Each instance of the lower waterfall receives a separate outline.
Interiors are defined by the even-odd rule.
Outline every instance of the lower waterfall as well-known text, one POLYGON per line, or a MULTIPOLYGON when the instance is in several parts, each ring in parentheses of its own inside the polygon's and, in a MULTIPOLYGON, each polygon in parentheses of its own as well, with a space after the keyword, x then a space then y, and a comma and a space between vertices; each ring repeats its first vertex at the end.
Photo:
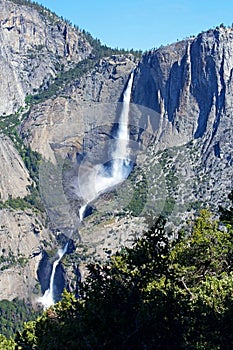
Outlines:
POLYGON ((54 296, 54 281, 56 270, 57 267, 60 261, 65 254, 67 250, 68 245, 68 241, 63 249, 58 249, 57 254, 57 258, 54 262, 53 264, 52 271, 50 278, 49 288, 45 291, 44 295, 38 300, 43 306, 45 309, 54 304, 55 303, 54 296))

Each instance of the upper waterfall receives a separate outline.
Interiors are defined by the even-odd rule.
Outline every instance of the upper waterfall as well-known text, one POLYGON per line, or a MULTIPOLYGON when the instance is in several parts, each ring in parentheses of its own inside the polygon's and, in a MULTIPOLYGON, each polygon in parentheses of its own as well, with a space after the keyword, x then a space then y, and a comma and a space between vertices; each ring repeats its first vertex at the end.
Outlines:
POLYGON ((119 184, 127 178, 132 169, 132 166, 130 161, 128 152, 129 134, 128 118, 129 116, 131 92, 132 90, 134 75, 134 71, 132 71, 129 78, 123 97, 122 109, 118 123, 118 129, 115 137, 114 148, 112 152, 110 171, 106 171, 106 164, 99 164, 95 165, 91 168, 90 173, 86 175, 84 181, 81 182, 83 197, 85 204, 80 208, 79 213, 80 221, 82 221, 85 215, 85 211, 87 204, 98 198, 98 196, 110 190, 114 187, 119 184))
POLYGON ((134 72, 131 72, 127 87, 124 93, 122 110, 118 126, 116 147, 112 155, 113 161, 112 174, 112 178, 116 180, 118 183, 125 179, 128 175, 125 174, 124 167, 129 165, 128 145, 129 135, 129 130, 128 121, 130 106, 130 102, 132 86, 133 84, 134 72))

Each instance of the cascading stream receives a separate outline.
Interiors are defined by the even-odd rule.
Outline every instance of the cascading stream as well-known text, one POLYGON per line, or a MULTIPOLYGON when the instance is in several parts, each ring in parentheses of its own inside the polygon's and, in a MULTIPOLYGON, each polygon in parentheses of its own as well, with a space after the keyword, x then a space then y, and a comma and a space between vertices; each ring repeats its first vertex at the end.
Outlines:
POLYGON ((134 71, 132 71, 126 88, 123 97, 122 111, 120 116, 116 138, 116 142, 115 147, 112 153, 112 161, 111 176, 106 175, 106 170, 104 165, 100 164, 96 165, 93 170, 94 176, 91 177, 90 183, 85 183, 83 191, 84 195, 85 204, 79 209, 79 213, 80 221, 82 221, 85 215, 85 210, 88 204, 97 198, 101 194, 106 192, 122 182, 127 178, 131 170, 128 149, 129 138, 128 121, 130 105, 130 101, 133 82, 134 76, 134 71), (88 193, 88 198, 85 198, 85 188, 88 193))
POLYGON ((54 304, 55 303, 54 296, 54 281, 56 270, 57 267, 60 261, 65 254, 67 250, 68 245, 68 241, 63 249, 58 249, 57 253, 58 257, 54 262, 53 264, 52 271, 50 278, 50 282, 49 287, 45 292, 43 296, 43 297, 40 298, 39 301, 43 306, 45 309, 54 304))

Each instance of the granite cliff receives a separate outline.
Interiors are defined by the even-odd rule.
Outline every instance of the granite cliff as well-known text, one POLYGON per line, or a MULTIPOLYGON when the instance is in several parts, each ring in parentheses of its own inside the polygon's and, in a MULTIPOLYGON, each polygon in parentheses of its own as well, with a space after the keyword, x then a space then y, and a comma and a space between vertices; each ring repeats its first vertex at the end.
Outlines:
POLYGON ((13 143, 8 137, 4 135, 0 135, 0 160, 1 158, 0 167, 1 171, 0 186, 0 201, 6 201, 10 196, 14 198, 21 197, 25 197, 28 193, 27 188, 31 183, 29 174, 27 169, 19 154, 15 148, 13 143))
POLYGON ((156 131, 156 139, 153 146, 153 152, 170 147, 170 154, 165 165, 168 173, 172 171, 178 182, 175 191, 177 196, 176 201, 185 202, 187 206, 203 201, 216 208, 226 198, 226 194, 232 187, 232 141, 231 132, 233 123, 232 114, 232 103, 233 81, 232 77, 233 61, 232 51, 233 47, 233 28, 220 27, 200 34, 196 37, 191 38, 145 54, 137 67, 133 95, 133 101, 138 104, 142 104, 156 111, 160 117, 160 124, 156 131))
POLYGON ((25 2, 0 0, 1 11, 0 16, 0 39, 1 43, 0 58, 0 69, 1 79, 0 94, 2 98, 2 102, 0 108, 0 114, 9 114, 17 111, 18 108, 24 104, 26 95, 34 93, 40 88, 48 83, 52 79, 63 69, 68 69, 81 60, 87 57, 91 51, 91 47, 82 34, 60 19, 54 14, 41 7, 25 5, 25 2))
MULTIPOLYGON (((232 56, 233 34, 232 28, 225 28, 221 27, 188 39, 148 53, 144 55, 142 61, 138 64, 133 100, 135 103, 142 104, 157 111, 166 121, 171 123, 173 136, 178 135, 176 144, 180 144, 193 138, 197 139, 204 136, 211 141, 217 133, 220 122, 225 116, 229 116, 231 112, 232 80, 232 56)), ((174 139, 170 142, 175 143, 174 139)))

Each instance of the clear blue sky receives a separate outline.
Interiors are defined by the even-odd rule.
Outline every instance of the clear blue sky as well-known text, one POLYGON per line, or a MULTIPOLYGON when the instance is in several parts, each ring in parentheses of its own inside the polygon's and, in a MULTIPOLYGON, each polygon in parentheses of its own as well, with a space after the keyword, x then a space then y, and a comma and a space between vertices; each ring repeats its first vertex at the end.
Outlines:
POLYGON ((233 22, 233 0, 128 0, 36 0, 41 4, 50 9, 60 16, 70 20, 73 24, 77 24, 81 28, 86 30, 96 37, 100 39, 102 43, 114 47, 129 49, 133 48, 145 50, 174 42, 178 39, 180 40, 191 35, 195 35, 202 31, 216 26, 222 23, 230 26, 233 22))

